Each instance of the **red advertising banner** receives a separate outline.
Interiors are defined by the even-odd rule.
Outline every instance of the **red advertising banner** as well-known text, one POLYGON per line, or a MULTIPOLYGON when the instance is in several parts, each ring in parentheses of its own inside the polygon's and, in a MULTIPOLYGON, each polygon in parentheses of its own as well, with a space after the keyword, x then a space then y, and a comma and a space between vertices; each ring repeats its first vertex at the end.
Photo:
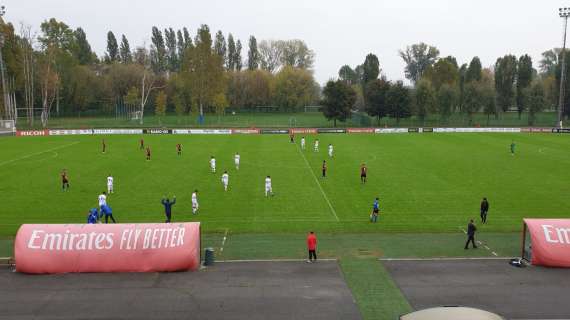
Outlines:
POLYGON ((16 271, 35 274, 85 272, 151 272, 197 270, 200 264, 200 223, 161 223, 157 224, 44 224, 23 224, 17 232, 14 246, 16 271))
POLYGON ((20 130, 16 131, 16 133, 17 136, 45 136, 49 134, 49 131, 47 130, 20 130))
POLYGON ((289 131, 294 134, 315 134, 317 133, 317 129, 315 128, 291 128, 289 131))
POLYGON ((531 238, 531 264, 538 265, 556 267, 570 267, 570 219, 523 219, 531 238))
POLYGON ((373 128, 348 128, 347 131, 349 133, 374 133, 375 131, 375 129, 373 128))

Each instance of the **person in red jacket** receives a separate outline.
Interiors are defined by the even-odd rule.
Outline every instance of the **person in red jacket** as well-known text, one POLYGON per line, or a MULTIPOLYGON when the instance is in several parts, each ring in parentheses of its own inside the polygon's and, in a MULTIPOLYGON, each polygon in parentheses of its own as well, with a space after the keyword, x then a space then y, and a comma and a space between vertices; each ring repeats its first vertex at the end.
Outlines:
POLYGON ((317 238, 313 231, 311 231, 307 237, 307 245, 309 253, 309 260, 306 261, 309 263, 316 262, 317 260, 316 250, 317 246, 317 238))

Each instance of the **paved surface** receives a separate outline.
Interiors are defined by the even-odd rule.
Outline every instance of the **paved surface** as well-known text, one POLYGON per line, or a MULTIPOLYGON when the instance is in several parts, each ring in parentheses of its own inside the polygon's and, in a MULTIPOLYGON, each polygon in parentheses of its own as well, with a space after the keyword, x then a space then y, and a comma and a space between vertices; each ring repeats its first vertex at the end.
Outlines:
POLYGON ((507 260, 461 260, 457 261, 382 261, 403 293, 415 310, 431 307, 449 305, 458 305, 479 308, 493 312, 510 319, 570 319, 570 269, 560 269, 536 267, 518 268, 510 266, 507 260))
POLYGON ((212 267, 200 272, 130 274, 78 274, 56 275, 29 275, 14 273, 5 268, 0 269, 0 319, 219 319, 361 319, 360 314, 336 262, 321 262, 314 264, 299 262, 236 262, 232 263, 218 263, 212 267))

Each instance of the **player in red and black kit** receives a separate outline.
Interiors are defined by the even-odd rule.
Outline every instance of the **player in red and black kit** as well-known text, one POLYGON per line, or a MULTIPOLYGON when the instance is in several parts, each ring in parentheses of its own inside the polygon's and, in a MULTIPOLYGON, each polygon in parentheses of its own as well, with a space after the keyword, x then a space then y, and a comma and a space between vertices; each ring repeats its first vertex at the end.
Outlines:
POLYGON ((364 163, 361 165, 360 172, 361 183, 366 183, 367 177, 367 168, 365 164, 364 163))
POLYGON ((62 191, 65 191, 69 189, 69 179, 67 175, 67 171, 64 169, 61 174, 62 182, 62 191))
POLYGON ((178 156, 179 154, 179 157, 182 153, 182 149, 181 144, 177 144, 176 147, 178 156))
POLYGON ((141 138, 140 141, 140 150, 144 150, 144 139, 141 138))
POLYGON ((294 143, 294 134, 291 130, 289 137, 290 135, 290 142, 293 143, 294 143))
POLYGON ((102 153, 106 153, 106 144, 104 138, 102 141, 102 153))
POLYGON ((324 160, 322 166, 322 177, 325 178, 326 178, 327 167, 326 160, 324 160))
POLYGON ((151 152, 150 147, 146 147, 146 160, 149 161, 151 160, 151 152))

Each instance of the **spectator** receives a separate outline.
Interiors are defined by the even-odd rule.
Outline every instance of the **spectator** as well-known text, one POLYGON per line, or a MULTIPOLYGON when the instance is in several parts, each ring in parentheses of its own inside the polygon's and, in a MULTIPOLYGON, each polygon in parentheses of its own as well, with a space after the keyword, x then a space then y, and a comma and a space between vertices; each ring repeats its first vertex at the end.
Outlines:
POLYGON ((468 249, 468 246, 471 241, 472 244, 474 249, 478 247, 476 245, 475 243, 474 236, 477 229, 474 223, 473 219, 471 219, 468 225, 467 230, 468 239, 465 245, 465 248, 463 249, 468 249))
POLYGON ((176 202, 176 198, 177 197, 173 196, 173 200, 171 202, 167 197, 163 197, 162 201, 161 202, 164 207, 165 211, 166 219, 165 223, 170 223, 171 221, 171 213, 172 207, 176 202))

